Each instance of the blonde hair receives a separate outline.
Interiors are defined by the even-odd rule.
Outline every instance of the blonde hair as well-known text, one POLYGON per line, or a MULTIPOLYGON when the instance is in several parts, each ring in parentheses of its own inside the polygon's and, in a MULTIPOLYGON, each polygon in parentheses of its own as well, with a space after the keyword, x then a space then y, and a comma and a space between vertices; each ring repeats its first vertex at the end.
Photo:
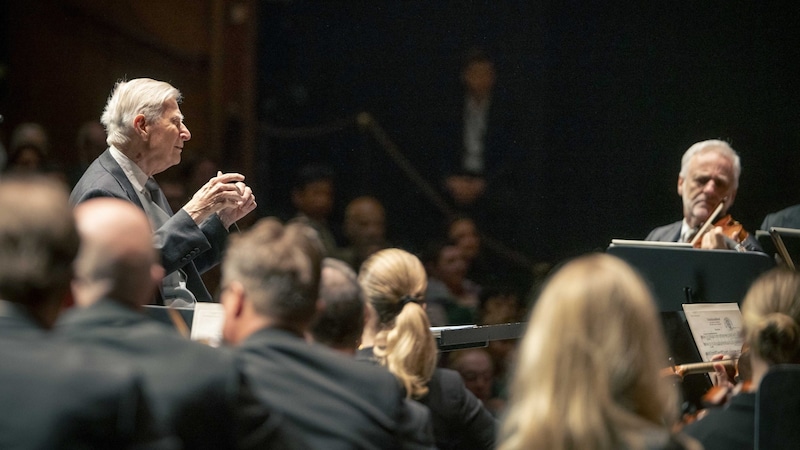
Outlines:
POLYGON ((548 281, 536 304, 519 349, 517 365, 512 376, 510 403, 502 428, 500 449, 589 449, 638 448, 643 445, 641 433, 642 428, 663 426, 664 420, 677 418, 677 398, 673 387, 658 372, 668 363, 665 339, 653 299, 641 278, 624 262, 610 255, 594 254, 569 262, 548 281))
POLYGON ((425 269, 417 257, 403 250, 394 248, 378 251, 364 262, 359 273, 359 280, 366 297, 379 316, 380 329, 375 339, 376 344, 373 350, 380 363, 384 365, 404 384, 408 396, 419 399, 428 393, 427 385, 436 367, 437 347, 431 332, 426 312, 421 304, 427 284, 425 269))
POLYGON ((763 274, 751 286, 742 304, 744 339, 752 352, 770 365, 786 363, 800 363, 800 273, 784 268, 778 268, 763 274))

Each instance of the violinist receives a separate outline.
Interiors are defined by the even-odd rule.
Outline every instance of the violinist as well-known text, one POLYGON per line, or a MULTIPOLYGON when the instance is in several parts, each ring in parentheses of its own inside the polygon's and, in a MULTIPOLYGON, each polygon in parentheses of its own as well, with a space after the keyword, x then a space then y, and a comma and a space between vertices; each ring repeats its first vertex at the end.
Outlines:
POLYGON ((683 428, 683 432, 699 440, 707 450, 722 449, 728 450, 735 449, 754 448, 756 391, 760 382, 772 365, 800 362, 800 273, 783 268, 776 268, 762 275, 753 284, 746 295, 742 305, 744 344, 749 347, 750 361, 750 384, 731 397, 725 406, 712 409, 702 418, 683 428))
POLYGON ((694 144, 683 155, 677 185, 677 191, 683 201, 683 220, 653 229, 645 239, 649 241, 680 242, 693 242, 695 247, 710 249, 731 249, 751 251, 763 251, 754 237, 742 229, 740 224, 726 215, 736 196, 741 168, 740 158, 736 152, 727 142, 719 140, 706 140, 694 144), (714 223, 705 226, 709 220, 714 223))

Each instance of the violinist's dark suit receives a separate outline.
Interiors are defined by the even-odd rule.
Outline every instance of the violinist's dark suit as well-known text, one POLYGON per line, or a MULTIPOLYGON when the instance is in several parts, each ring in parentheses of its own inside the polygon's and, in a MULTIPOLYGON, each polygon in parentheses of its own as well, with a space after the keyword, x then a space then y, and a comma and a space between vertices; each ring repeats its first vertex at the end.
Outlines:
POLYGON ((145 383, 145 392, 158 422, 169 433, 178 437, 184 449, 268 448, 281 438, 278 434, 279 416, 268 412, 251 393, 237 369, 234 355, 223 349, 215 349, 186 339, 170 328, 126 306, 110 300, 102 300, 92 306, 70 310, 58 323, 56 331, 62 340, 89 348, 97 354, 124 358, 142 373, 145 383))
MULTIPOLYGON (((668 225, 661 226, 656 228, 649 233, 645 239, 647 241, 674 242, 678 242, 680 238, 682 220, 668 225)), ((762 247, 751 233, 742 244, 747 251, 754 251, 763 252, 762 247)))

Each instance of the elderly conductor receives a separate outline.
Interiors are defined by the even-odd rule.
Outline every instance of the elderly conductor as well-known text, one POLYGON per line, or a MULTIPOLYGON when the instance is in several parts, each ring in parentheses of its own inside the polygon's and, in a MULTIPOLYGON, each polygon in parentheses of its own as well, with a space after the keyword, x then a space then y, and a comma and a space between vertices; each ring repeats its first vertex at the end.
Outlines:
POLYGON ((91 164, 73 189, 70 200, 73 205, 95 197, 115 197, 128 200, 144 210, 154 230, 154 246, 160 251, 162 264, 166 272, 161 288, 162 299, 165 304, 177 306, 191 306, 196 301, 213 301, 199 275, 219 263, 229 227, 256 207, 255 197, 241 174, 220 172, 199 189, 185 206, 174 214, 153 176, 179 163, 184 146, 191 136, 178 105, 182 98, 181 93, 168 83, 145 78, 117 82, 108 100, 101 120, 107 131, 109 148, 91 164))

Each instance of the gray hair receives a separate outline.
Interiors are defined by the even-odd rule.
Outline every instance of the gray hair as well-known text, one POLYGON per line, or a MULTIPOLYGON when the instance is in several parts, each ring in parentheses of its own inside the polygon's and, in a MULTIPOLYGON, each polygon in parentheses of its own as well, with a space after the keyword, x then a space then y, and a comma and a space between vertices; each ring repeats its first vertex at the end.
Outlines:
POLYGON ((179 90, 168 83, 147 78, 141 78, 128 81, 121 80, 117 82, 107 102, 100 121, 105 127, 107 135, 107 144, 120 148, 127 145, 133 135, 133 120, 139 114, 143 114, 148 122, 157 120, 163 113, 167 101, 174 98, 179 104, 183 97, 179 90))
POLYGON ((732 148, 728 142, 722 140, 712 139, 695 143, 683 154, 679 176, 685 179, 688 174, 688 166, 691 160, 695 155, 709 151, 714 151, 732 161, 734 175, 733 188, 737 188, 740 174, 741 174, 741 165, 740 158, 737 152, 732 148))

